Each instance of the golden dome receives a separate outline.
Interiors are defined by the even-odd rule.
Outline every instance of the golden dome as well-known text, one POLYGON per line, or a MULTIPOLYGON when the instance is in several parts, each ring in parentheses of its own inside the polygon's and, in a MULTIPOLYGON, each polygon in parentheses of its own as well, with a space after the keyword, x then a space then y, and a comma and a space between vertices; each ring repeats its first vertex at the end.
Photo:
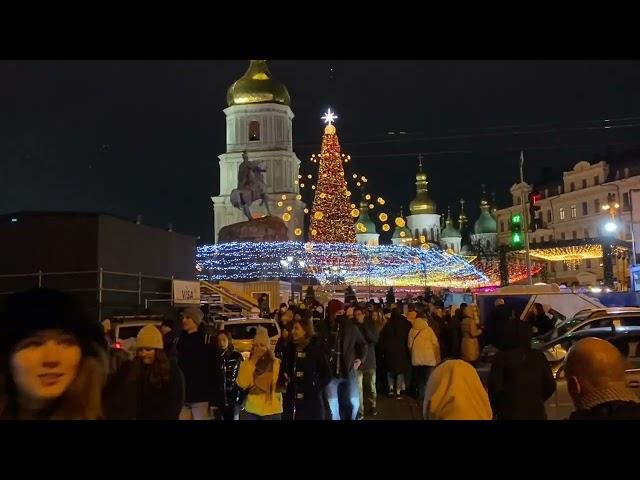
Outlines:
POLYGON ((286 87, 280 82, 273 78, 268 68, 265 60, 251 60, 249 67, 245 74, 230 86, 227 93, 227 102, 228 106, 264 103, 277 103, 285 105, 290 105, 290 96, 286 87))
POLYGON ((436 214, 436 204, 430 197, 427 190, 427 186, 428 182, 426 173, 422 169, 422 164, 420 160, 419 166, 419 170, 416 176, 416 180, 417 194, 414 200, 410 202, 409 207, 412 214, 436 214))

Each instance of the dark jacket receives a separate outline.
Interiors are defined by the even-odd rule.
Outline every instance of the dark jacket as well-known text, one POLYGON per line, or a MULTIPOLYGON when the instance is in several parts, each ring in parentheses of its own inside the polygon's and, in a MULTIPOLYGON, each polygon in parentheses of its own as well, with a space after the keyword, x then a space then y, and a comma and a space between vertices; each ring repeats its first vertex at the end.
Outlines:
POLYGON ((278 382, 281 386, 286 384, 285 374, 290 378, 283 396, 283 418, 290 420, 324 420, 325 412, 322 392, 332 378, 331 370, 327 359, 323 352, 321 340, 317 337, 313 337, 308 345, 300 350, 294 342, 289 342, 286 347, 281 366, 278 382))
POLYGON ((329 358, 332 374, 337 378, 348 378, 353 368, 353 364, 356 359, 366 360, 368 352, 368 346, 366 341, 354 321, 349 319, 345 315, 337 318, 332 328, 328 333, 328 337, 326 343, 326 349, 329 353, 329 358))
POLYGON ((184 402, 184 377, 175 360, 170 358, 171 371, 168 384, 157 387, 151 384, 149 377, 149 367, 136 360, 129 361, 118 373, 111 378, 105 390, 104 401, 105 418, 109 420, 177 420, 184 402))
POLYGON ((212 399, 212 404, 217 407, 222 408, 238 405, 241 399, 241 392, 236 382, 240 365, 243 360, 242 354, 234 350, 230 347, 223 351, 217 349, 214 362, 214 383, 212 399))
POLYGON ((548 317, 545 313, 541 313, 532 317, 530 322, 533 327, 536 327, 537 331, 535 335, 538 336, 542 336, 546 334, 551 331, 554 327, 554 322, 552 318, 548 317))
POLYGON ((171 357, 175 357, 177 354, 176 346, 178 339, 173 329, 164 335, 163 334, 163 339, 164 351, 171 357))
POLYGON ((411 370, 411 361, 408 346, 408 337, 411 326, 410 322, 395 309, 392 311, 390 319, 382 330, 380 336, 380 345, 382 348, 385 361, 385 366, 388 371, 393 374, 404 374, 411 370))
POLYGON ((444 318, 440 335, 441 355, 442 359, 449 358, 459 358, 460 354, 461 336, 461 327, 459 318, 455 315, 451 316, 447 314, 444 318))
POLYGON ((376 370, 376 361, 375 346, 379 340, 379 333, 374 324, 372 318, 366 318, 363 324, 357 324, 360 331, 366 341, 368 346, 366 359, 364 359, 363 364, 360 368, 360 370, 376 370))
POLYGON ((570 415, 569 420, 640 420, 640 403, 632 401, 616 400, 602 403, 591 408, 592 409, 575 411, 570 415))
POLYGON ((506 324, 510 317, 507 305, 503 304, 495 307, 491 312, 485 322, 483 330, 484 342, 485 345, 492 345, 499 349, 503 348, 502 342, 504 335, 506 324))
POLYGON ((517 338, 506 339, 505 344, 506 348, 496 353, 492 360, 492 364, 488 380, 488 392, 495 418, 502 420, 546 420, 546 415, 544 403, 555 392, 556 384, 551 368, 544 354, 541 351, 530 349, 530 329, 521 321, 519 328, 515 334, 517 338))
POLYGON ((213 391, 214 366, 215 362, 215 348, 210 342, 210 337, 203 330, 199 330, 191 334, 183 331, 177 343, 178 364, 184 375, 185 381, 185 402, 189 403, 194 402, 206 402, 210 401, 213 391))

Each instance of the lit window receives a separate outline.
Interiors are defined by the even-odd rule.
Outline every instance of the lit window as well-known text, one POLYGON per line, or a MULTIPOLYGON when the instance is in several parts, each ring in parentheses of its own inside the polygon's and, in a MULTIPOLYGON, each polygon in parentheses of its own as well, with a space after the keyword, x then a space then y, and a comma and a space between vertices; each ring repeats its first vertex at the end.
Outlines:
POLYGON ((564 220, 565 218, 565 211, 563 207, 559 208, 559 216, 560 220, 564 220))
POLYGON ((260 123, 257 121, 251 121, 249 125, 249 141, 259 141, 260 139, 260 123))
POLYGON ((576 205, 571 205, 571 218, 576 218, 577 216, 577 209, 576 205))

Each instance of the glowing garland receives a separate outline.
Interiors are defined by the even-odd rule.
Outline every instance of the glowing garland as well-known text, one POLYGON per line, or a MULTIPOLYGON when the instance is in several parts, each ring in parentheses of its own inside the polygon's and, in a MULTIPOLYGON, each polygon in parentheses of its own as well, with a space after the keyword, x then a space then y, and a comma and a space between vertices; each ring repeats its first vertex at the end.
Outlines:
POLYGON ((211 280, 250 280, 284 278, 315 279, 322 283, 343 283, 355 285, 426 286, 470 287, 488 283, 489 278, 473 266, 457 255, 452 255, 437 249, 428 250, 397 245, 370 246, 353 243, 332 243, 269 242, 259 243, 246 242, 204 246, 197 249, 197 267, 199 278, 211 280))

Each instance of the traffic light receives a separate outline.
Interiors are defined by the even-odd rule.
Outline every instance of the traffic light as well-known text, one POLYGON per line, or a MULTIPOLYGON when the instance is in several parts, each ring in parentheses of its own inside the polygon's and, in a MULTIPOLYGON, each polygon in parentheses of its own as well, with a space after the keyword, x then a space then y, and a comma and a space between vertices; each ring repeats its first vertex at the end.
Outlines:
POLYGON ((522 216, 519 212, 511 216, 510 224, 511 236, 511 246, 514 248, 521 248, 524 243, 524 235, 522 229, 522 216))
POLYGON ((528 195, 529 207, 529 227, 531 232, 535 232, 538 228, 542 228, 542 219, 537 217, 536 211, 537 212, 541 210, 541 206, 538 204, 542 197, 541 193, 533 189, 528 195))

